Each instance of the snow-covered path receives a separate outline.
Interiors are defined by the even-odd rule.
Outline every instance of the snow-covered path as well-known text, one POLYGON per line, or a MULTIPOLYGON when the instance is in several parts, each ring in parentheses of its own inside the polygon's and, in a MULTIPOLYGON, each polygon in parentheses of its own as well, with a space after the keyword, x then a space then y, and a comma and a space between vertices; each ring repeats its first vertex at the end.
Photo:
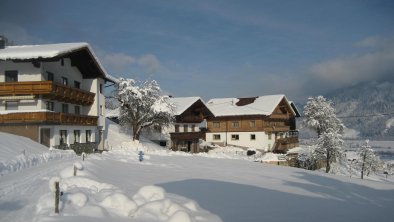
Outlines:
POLYGON ((51 161, 34 167, 24 169, 20 171, 4 175, 0 177, 0 221, 26 221, 26 218, 33 220, 35 213, 35 209, 38 199, 44 194, 48 192, 48 185, 49 179, 53 176, 57 176, 61 170, 72 165, 76 158, 71 158, 69 159, 64 159, 55 161, 51 161))

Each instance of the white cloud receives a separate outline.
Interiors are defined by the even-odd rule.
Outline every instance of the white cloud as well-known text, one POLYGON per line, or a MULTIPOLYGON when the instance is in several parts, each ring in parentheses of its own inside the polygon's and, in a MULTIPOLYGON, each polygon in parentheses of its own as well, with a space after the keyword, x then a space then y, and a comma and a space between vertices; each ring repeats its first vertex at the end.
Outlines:
POLYGON ((136 62, 136 59, 133 57, 124 53, 105 53, 102 57, 102 63, 114 70, 120 72, 130 69, 130 66, 136 62))
POLYGON ((161 64, 160 62, 155 55, 151 54, 147 54, 142 56, 138 59, 138 64, 145 69, 146 69, 146 71, 150 73, 150 74, 155 73, 163 69, 164 68, 161 64))
POLYGON ((31 35, 23 28, 17 25, 5 22, 0 22, 0 35, 2 35, 6 37, 10 42, 20 45, 35 44, 41 43, 45 42, 43 40, 38 38, 31 35))
POLYGON ((326 84, 334 84, 338 86, 343 86, 350 84, 366 81, 371 81, 391 78, 394 73, 394 41, 385 40, 381 40, 377 37, 371 37, 359 42, 358 45, 365 47, 373 47, 374 51, 366 53, 337 58, 314 65, 311 67, 310 72, 311 77, 326 84))

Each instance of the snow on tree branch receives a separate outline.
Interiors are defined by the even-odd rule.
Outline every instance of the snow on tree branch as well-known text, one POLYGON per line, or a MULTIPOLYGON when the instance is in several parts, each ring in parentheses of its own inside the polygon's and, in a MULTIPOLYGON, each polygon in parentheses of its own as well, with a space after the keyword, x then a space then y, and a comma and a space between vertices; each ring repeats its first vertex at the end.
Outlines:
POLYGON ((116 97, 120 104, 120 109, 119 120, 122 125, 131 127, 133 131, 133 140, 138 140, 142 129, 153 125, 162 126, 167 126, 173 122, 174 106, 169 101, 169 97, 164 95, 158 83, 154 80, 143 82, 139 84, 134 79, 125 79, 121 78, 117 86, 115 98, 116 97))

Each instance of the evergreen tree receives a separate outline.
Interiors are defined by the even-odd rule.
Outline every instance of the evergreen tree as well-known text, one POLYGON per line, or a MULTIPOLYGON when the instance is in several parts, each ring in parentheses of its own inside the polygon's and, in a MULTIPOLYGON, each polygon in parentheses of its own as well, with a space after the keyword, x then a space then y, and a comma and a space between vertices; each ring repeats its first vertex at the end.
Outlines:
POLYGON ((375 155, 374 151, 369 144, 369 142, 367 139, 365 143, 358 152, 359 159, 359 163, 361 168, 361 179, 363 179, 365 173, 369 174, 369 172, 374 171, 378 168, 379 164, 379 158, 375 155))
POLYGON ((332 101, 326 100, 322 95, 317 97, 310 97, 304 109, 304 125, 309 128, 317 132, 319 138, 322 133, 329 131, 330 130, 334 130, 341 134, 343 133, 344 126, 340 120, 336 117, 335 110, 332 105, 332 101))
POLYGON ((317 146, 315 151, 318 156, 318 159, 325 159, 326 165, 326 173, 330 172, 332 162, 337 162, 343 155, 342 145, 343 145, 342 135, 337 131, 333 129, 327 129, 327 131, 323 132, 320 137, 319 137, 317 146))
POLYGON ((326 174, 330 171, 331 167, 331 163, 336 161, 343 156, 342 147, 343 143, 342 136, 344 127, 341 121, 336 117, 335 110, 332 106, 332 102, 325 99, 322 95, 317 97, 310 97, 304 109, 304 114, 305 118, 303 123, 307 127, 317 132, 318 136, 318 140, 317 145, 314 152, 314 159, 324 159, 326 162, 326 174))

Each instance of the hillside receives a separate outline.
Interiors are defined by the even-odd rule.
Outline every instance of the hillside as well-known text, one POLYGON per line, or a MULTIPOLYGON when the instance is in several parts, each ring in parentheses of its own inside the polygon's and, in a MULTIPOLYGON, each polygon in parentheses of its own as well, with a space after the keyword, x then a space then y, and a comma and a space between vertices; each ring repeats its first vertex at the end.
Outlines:
MULTIPOLYGON (((332 101, 337 112, 337 116, 342 120, 348 129, 345 132, 346 136, 351 137, 357 136, 361 138, 376 139, 394 139, 394 83, 385 81, 386 82, 366 82, 331 92, 325 95, 324 96, 332 101), (377 114, 390 114, 388 115, 375 115, 377 114)), ((307 138, 314 134, 312 134, 302 127, 302 118, 298 118, 297 125, 300 130, 301 137, 307 138)), ((298 102, 297 106, 300 112, 303 113, 303 108, 305 104, 298 102)))
POLYGON ((356 85, 330 93, 326 97, 332 100, 337 111, 337 115, 340 117, 349 117, 347 118, 342 118, 345 125, 349 128, 356 129, 360 134, 358 136, 370 138, 394 138, 394 118, 394 83, 390 82, 369 82, 356 85), (386 115, 378 116, 373 114, 388 114, 388 113, 392 115, 386 115))

